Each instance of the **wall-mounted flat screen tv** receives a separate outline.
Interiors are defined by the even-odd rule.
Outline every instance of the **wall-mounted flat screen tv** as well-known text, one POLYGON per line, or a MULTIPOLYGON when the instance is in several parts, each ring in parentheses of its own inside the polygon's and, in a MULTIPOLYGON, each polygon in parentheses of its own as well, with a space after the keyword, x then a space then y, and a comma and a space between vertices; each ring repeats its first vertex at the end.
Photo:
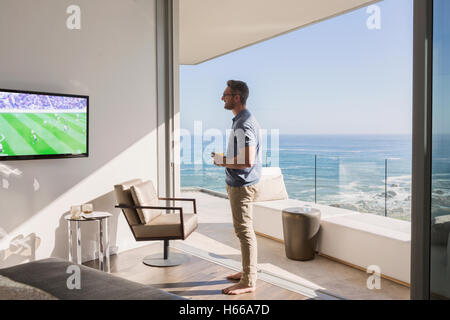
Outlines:
POLYGON ((89 96, 47 93, 26 91, 17 91, 0 89, 0 160, 41 159, 83 157, 88 157, 88 120, 89 96))

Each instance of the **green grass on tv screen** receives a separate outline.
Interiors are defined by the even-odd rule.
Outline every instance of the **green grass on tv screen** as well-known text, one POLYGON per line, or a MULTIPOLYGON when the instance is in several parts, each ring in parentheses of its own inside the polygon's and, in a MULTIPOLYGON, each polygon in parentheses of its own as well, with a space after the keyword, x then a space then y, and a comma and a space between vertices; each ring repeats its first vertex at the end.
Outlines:
POLYGON ((65 154, 79 154, 86 153, 87 129, 87 118, 85 112, 67 113, 34 113, 30 112, 22 113, 0 113, 0 156, 48 155, 65 154))

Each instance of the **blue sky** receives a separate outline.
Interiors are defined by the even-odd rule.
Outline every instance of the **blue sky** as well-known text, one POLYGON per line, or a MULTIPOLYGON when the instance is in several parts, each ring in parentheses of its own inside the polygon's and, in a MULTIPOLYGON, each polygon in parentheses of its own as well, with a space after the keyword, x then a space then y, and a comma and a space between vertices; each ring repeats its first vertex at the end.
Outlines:
MULTIPOLYGON (((441 0, 439 1, 435 1, 434 6, 435 13, 434 22, 434 55, 433 59, 434 64, 433 79, 433 134, 450 134, 450 128, 448 124, 450 117, 449 103, 450 101, 450 93, 448 89, 450 85, 450 62, 449 58, 450 48, 450 23, 448 17, 450 10, 450 1, 441 0)), ((442 146, 442 149, 447 149, 448 152, 449 150, 448 146, 442 146)), ((432 145, 435 147, 436 143, 432 145)))
POLYGON ((366 22, 370 15, 363 8, 237 51, 198 65, 180 67, 180 93, 181 127, 193 131, 194 121, 203 121, 203 130, 217 128, 223 131, 231 127, 232 112, 223 109, 221 98, 227 79, 245 80, 251 89, 247 107, 257 118, 263 129, 279 129, 281 134, 410 134, 412 118, 412 35, 413 28, 412 0, 386 0, 377 4, 381 10, 381 30, 368 30, 366 22))

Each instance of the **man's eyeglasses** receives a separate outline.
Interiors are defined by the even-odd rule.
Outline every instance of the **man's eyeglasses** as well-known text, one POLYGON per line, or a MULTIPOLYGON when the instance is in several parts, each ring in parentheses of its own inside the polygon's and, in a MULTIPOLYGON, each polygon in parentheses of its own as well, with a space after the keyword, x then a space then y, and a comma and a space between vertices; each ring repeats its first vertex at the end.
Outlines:
POLYGON ((231 96, 240 95, 238 94, 223 94, 222 98, 226 96, 231 96))

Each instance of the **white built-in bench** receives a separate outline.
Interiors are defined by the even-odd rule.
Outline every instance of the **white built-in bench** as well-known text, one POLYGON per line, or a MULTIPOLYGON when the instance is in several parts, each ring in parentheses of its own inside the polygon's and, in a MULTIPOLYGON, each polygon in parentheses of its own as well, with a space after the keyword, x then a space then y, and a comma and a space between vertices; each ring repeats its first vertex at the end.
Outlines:
POLYGON ((271 188, 273 194, 285 199, 281 200, 258 201, 253 203, 253 225, 256 233, 280 241, 284 241, 282 221, 282 210, 286 208, 308 206, 319 209, 321 213, 321 227, 317 250, 321 254, 365 270, 370 266, 378 266, 383 276, 406 284, 410 282, 411 223, 378 215, 361 213, 339 208, 291 199, 287 199, 287 194, 284 189, 285 197, 281 191, 284 186, 280 168, 263 168, 263 177, 260 184, 265 190, 262 199, 267 199, 271 188))

